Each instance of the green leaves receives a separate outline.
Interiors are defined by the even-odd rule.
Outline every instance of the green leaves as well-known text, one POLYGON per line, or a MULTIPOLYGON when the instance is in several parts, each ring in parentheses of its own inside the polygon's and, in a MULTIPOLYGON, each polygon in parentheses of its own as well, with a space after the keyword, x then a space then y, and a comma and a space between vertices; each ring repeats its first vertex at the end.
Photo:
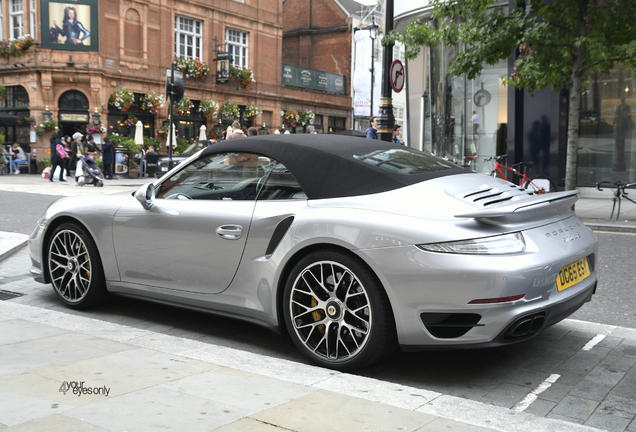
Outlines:
POLYGON ((632 0, 605 0, 601 2, 590 0, 557 0, 548 3, 543 0, 527 0, 525 8, 516 6, 512 8, 497 6, 494 0, 434 0, 430 3, 433 8, 429 21, 412 21, 402 34, 391 32, 388 40, 402 42, 407 46, 406 57, 412 60, 419 55, 421 46, 458 45, 458 53, 449 65, 449 71, 456 75, 467 74, 469 79, 477 78, 486 63, 491 65, 515 55, 514 72, 505 80, 508 84, 527 88, 530 92, 550 87, 558 89, 571 87, 572 73, 583 74, 593 71, 602 72, 609 70, 617 61, 632 66, 636 64, 636 3, 632 0), (578 60, 582 66, 575 69, 578 60))

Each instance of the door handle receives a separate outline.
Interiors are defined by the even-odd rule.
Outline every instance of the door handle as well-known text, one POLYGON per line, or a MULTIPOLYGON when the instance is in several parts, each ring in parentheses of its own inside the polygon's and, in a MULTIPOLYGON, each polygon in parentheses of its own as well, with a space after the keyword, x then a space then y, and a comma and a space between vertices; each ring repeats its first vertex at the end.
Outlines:
POLYGON ((217 235, 225 239, 231 240, 235 240, 240 239, 243 230, 242 226, 236 225, 222 225, 224 226, 219 226, 216 230, 217 235))

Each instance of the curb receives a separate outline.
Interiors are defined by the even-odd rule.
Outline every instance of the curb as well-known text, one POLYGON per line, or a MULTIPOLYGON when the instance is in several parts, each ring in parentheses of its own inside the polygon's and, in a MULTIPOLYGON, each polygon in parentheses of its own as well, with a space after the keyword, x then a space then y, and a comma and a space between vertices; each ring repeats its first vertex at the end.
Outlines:
POLYGON ((4 260, 14 253, 23 248, 27 244, 29 236, 23 234, 7 232, 0 232, 0 238, 2 241, 0 247, 0 261, 4 260))

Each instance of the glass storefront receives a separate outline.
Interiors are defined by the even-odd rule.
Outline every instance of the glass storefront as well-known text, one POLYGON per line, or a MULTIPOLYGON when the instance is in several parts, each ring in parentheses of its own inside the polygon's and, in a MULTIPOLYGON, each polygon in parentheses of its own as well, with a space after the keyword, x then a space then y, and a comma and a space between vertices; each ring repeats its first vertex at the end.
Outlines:
POLYGON ((636 127, 634 110, 636 110, 636 81, 631 79, 631 71, 616 68, 607 76, 595 74, 588 77, 589 85, 582 95, 581 101, 577 180, 577 186, 592 187, 599 181, 611 181, 636 182, 636 127))
POLYGON ((486 65, 481 75, 474 80, 467 80, 466 75, 454 76, 448 72, 448 65, 457 53, 457 48, 440 46, 431 50, 430 117, 425 109, 425 114, 430 120, 430 140, 425 139, 425 148, 435 154, 453 161, 463 166, 465 156, 478 156, 472 166, 475 171, 489 173, 493 167, 493 162, 483 162, 485 158, 506 152, 505 143, 508 101, 506 88, 502 85, 501 76, 507 74, 507 63, 503 62, 496 65, 486 65))

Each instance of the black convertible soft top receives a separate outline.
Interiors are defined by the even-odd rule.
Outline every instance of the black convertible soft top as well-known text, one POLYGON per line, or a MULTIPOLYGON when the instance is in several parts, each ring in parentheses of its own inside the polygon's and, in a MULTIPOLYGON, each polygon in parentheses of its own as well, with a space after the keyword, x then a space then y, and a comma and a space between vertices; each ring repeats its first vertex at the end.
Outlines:
MULTIPOLYGON (((284 134, 279 135, 255 136, 226 141, 210 146, 203 151, 204 156, 220 152, 236 152, 253 153, 274 158, 286 166, 297 180, 309 199, 335 198, 378 193, 396 189, 434 178, 467 172, 461 168, 428 154, 402 146, 378 140, 329 134, 284 134), (414 152, 420 161, 423 157, 431 168, 423 172, 414 173, 382 168, 380 164, 364 162, 374 158, 366 157, 391 150, 401 150, 405 152, 414 152)), ((410 155, 400 152, 401 155, 410 155)))

